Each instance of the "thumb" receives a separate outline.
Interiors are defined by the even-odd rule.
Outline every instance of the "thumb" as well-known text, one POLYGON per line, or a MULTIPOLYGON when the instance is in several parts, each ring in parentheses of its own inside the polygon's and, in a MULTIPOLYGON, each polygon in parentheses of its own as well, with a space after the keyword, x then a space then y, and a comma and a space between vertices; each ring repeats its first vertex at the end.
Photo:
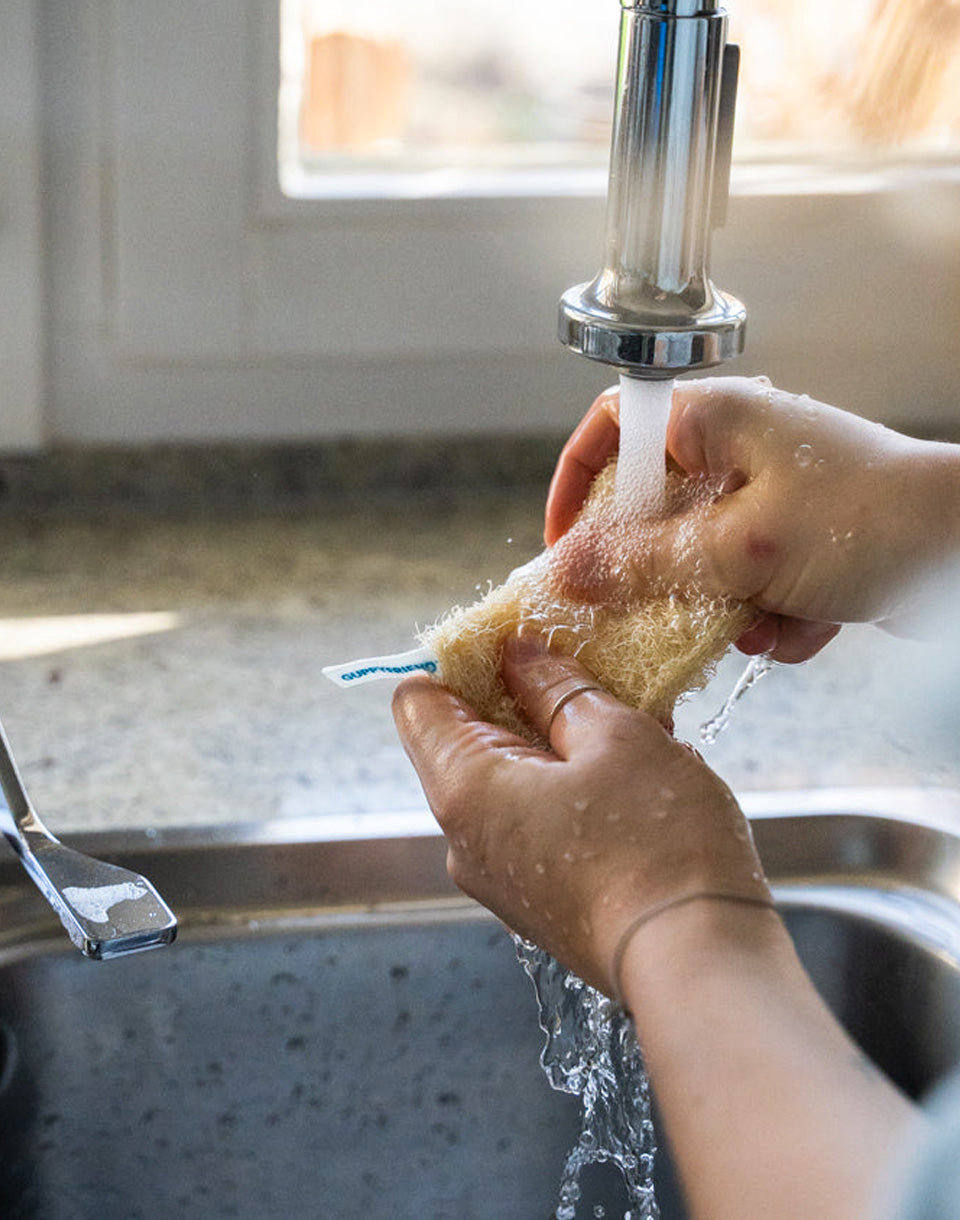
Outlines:
POLYGON ((711 478, 723 491, 732 491, 754 474, 756 439, 763 436, 766 416, 771 412, 770 383, 766 378, 730 377, 676 382, 667 434, 667 449, 672 458, 688 475, 711 478))
POLYGON ((642 736, 647 732, 657 741, 668 738, 666 731, 654 718, 628 709, 602 686, 592 674, 574 657, 550 652, 546 639, 535 632, 526 630, 508 640, 504 648, 502 668, 505 682, 531 724, 559 758, 568 760, 599 737, 605 740, 609 735, 611 718, 627 712, 635 723, 632 728, 642 736))
POLYGON ((751 601, 765 588, 778 562, 780 547, 771 533, 763 527, 761 509, 754 484, 650 526, 637 541, 637 546, 627 558, 633 592, 666 591, 678 588, 692 588, 708 595, 751 601))

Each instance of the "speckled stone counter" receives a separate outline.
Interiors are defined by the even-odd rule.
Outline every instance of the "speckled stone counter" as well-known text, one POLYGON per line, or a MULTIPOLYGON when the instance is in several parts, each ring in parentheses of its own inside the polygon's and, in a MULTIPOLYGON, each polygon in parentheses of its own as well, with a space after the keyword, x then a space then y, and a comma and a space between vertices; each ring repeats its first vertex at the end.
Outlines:
MULTIPOLYGON (((422 807, 420 788, 394 736, 385 682, 342 692, 320 676, 323 664, 411 647, 415 625, 430 623, 452 603, 468 601, 539 549, 546 462, 532 472, 524 490, 475 486, 471 494, 451 495, 415 489, 380 499, 249 505, 212 511, 193 501, 182 511, 111 512, 109 502, 82 516, 30 506, 0 519, 0 711, 37 809, 56 830, 202 824, 422 807)), ((814 786, 955 783, 953 677, 959 666, 939 648, 894 640, 873 628, 853 628, 805 667, 777 667, 740 705, 726 733, 703 754, 736 790, 814 786)), ((744 664, 735 654, 725 661, 710 688, 680 709, 678 732, 695 741, 699 724, 718 709, 744 664)))

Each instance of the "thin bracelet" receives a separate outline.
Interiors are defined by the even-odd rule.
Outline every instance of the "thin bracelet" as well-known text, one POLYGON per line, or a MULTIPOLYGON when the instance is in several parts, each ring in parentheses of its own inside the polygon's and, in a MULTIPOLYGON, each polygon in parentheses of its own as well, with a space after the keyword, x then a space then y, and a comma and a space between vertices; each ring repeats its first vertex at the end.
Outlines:
POLYGON ((721 891, 695 891, 662 901, 642 913, 632 921, 621 935, 613 955, 611 975, 615 991, 614 996, 618 1003, 623 1004, 623 991, 620 978, 626 952, 632 938, 641 927, 666 911, 686 904, 699 899, 708 899, 721 900, 775 910, 776 905, 772 898, 721 891))

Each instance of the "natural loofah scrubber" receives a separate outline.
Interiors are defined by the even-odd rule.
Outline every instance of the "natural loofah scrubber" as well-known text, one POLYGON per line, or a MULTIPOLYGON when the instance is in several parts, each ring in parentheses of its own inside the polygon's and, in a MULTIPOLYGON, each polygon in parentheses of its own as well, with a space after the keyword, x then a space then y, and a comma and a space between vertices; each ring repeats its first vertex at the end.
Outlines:
MULTIPOLYGON (((441 680, 484 718, 534 741, 536 736, 502 683, 500 668, 502 647, 509 636, 526 624, 548 635, 552 649, 577 657, 605 688, 628 705, 647 711, 665 724, 670 722, 676 702, 687 693, 703 686, 726 649, 751 623, 754 612, 742 602, 707 597, 694 589, 675 589, 665 594, 618 598, 599 604, 576 600, 564 592, 558 547, 567 554, 590 549, 590 539, 622 530, 624 523, 614 502, 615 461, 595 479, 588 501, 567 539, 516 571, 473 606, 452 608, 437 624, 421 633, 420 639, 438 658, 441 680)), ((685 477, 673 474, 668 485, 668 511, 689 500, 694 486, 685 477)), ((643 528, 634 519, 629 528, 643 528)))

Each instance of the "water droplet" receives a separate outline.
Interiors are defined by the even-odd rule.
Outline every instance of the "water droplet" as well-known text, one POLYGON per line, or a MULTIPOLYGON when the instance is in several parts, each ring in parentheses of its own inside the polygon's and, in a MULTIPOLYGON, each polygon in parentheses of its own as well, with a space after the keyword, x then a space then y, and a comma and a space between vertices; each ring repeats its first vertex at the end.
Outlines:
POLYGON ((795 459, 798 466, 803 467, 807 467, 812 463, 814 454, 812 447, 808 444, 802 444, 798 446, 795 455, 795 459))
POLYGON ((576 1181, 568 1181, 563 1183, 560 1193, 561 1203, 566 1204, 575 1203, 581 1197, 581 1191, 579 1186, 576 1181))

